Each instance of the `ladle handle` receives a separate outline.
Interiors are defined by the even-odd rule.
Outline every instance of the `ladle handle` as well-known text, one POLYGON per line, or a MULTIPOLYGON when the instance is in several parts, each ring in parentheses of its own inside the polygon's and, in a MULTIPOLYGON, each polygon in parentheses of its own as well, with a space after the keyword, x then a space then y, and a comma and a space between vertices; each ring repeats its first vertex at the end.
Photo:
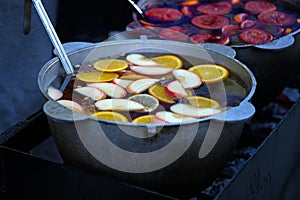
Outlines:
POLYGON ((72 65, 60 41, 50 20, 47 14, 41 1, 39 0, 33 0, 33 3, 36 10, 48 34, 52 43, 57 50, 58 56, 65 70, 65 72, 69 75, 74 73, 74 70, 72 65))

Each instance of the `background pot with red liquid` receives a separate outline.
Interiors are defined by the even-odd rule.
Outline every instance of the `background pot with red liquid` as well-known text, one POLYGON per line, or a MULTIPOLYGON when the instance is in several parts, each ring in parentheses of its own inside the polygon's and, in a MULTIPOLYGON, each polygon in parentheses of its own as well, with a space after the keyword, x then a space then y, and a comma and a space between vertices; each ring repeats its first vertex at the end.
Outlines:
POLYGON ((198 44, 213 43, 229 46, 233 48, 236 52, 236 58, 246 64, 253 72, 258 82, 257 92, 254 96, 252 101, 256 107, 263 107, 281 92, 285 84, 293 75, 300 60, 296 50, 300 47, 299 41, 300 13, 300 1, 284 0, 286 1, 255 1, 237 0, 215 1, 205 1, 191 0, 187 1, 169 0, 158 1, 152 0, 141 0, 137 3, 144 12, 144 17, 133 14, 134 21, 127 26, 128 30, 140 28, 147 28, 152 33, 147 36, 198 44))

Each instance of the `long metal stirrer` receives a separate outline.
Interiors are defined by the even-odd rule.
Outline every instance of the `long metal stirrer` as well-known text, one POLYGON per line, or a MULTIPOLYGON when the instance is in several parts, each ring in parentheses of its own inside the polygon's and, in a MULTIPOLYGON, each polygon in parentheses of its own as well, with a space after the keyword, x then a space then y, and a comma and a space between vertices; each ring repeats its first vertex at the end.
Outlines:
POLYGON ((32 0, 35 8, 47 32, 53 45, 56 49, 61 62, 67 74, 70 75, 74 73, 74 70, 72 65, 60 41, 50 20, 47 14, 41 1, 39 0, 32 0))

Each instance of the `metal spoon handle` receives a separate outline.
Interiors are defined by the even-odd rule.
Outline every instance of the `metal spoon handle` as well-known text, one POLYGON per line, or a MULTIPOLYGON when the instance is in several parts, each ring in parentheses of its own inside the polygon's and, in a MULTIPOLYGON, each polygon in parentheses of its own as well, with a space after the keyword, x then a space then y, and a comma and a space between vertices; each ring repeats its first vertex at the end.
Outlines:
POLYGON ((135 4, 135 2, 131 0, 128 0, 128 1, 135 9, 141 16, 144 16, 144 13, 143 12, 137 4, 135 4))
POLYGON ((41 1, 39 0, 33 0, 33 3, 36 10, 48 34, 53 45, 57 50, 58 56, 65 70, 68 75, 74 73, 74 70, 72 65, 60 41, 50 20, 47 14, 41 1))

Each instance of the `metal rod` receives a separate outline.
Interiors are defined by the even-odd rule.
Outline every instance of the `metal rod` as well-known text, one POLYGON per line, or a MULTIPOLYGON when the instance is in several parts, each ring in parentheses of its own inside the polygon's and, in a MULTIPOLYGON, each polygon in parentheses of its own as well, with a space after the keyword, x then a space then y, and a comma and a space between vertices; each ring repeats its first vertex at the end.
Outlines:
POLYGON ((41 1, 39 0, 33 0, 33 3, 36 10, 48 34, 53 45, 57 50, 58 56, 65 70, 65 71, 68 75, 74 73, 74 70, 72 65, 60 41, 50 20, 47 14, 41 1))
POLYGON ((130 2, 131 4, 141 16, 144 16, 144 13, 143 12, 137 4, 131 0, 128 0, 129 4, 130 2))

